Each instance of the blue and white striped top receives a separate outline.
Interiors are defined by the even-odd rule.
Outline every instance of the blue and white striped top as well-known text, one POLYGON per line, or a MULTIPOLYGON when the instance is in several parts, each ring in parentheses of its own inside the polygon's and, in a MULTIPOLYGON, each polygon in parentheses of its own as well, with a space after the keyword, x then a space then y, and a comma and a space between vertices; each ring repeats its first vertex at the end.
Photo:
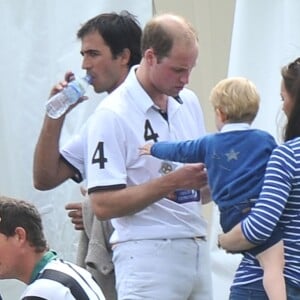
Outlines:
MULTIPOLYGON (((256 244, 262 243, 269 238, 278 221, 283 228, 283 236, 285 252, 285 262, 284 275, 287 281, 293 286, 300 287, 300 136, 281 145, 274 149, 267 166, 264 183, 259 199, 249 215, 242 222, 242 229, 244 234, 249 241, 256 244)), ((242 260, 236 273, 233 285, 242 285, 262 279, 263 272, 257 260, 253 257, 246 255, 242 260)))

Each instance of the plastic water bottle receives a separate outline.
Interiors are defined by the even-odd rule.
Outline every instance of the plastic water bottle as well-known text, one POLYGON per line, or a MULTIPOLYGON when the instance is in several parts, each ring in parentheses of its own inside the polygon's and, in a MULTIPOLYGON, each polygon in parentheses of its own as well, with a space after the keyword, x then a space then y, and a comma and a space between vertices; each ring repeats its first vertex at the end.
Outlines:
POLYGON ((46 104, 46 111, 48 116, 53 119, 56 119, 63 115, 69 107, 71 105, 77 102, 79 98, 85 94, 87 88, 91 82, 91 77, 88 73, 85 77, 80 78, 80 77, 68 83, 68 85, 60 92, 56 94, 49 99, 46 104))

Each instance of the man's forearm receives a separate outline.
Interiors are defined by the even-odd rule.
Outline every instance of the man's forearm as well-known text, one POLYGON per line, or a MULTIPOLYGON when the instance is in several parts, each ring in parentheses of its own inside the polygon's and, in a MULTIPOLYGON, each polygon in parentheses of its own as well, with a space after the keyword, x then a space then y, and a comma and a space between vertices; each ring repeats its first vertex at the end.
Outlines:
POLYGON ((34 185, 37 189, 44 190, 53 188, 65 180, 64 178, 67 174, 63 175, 63 174, 60 170, 64 168, 62 160, 60 159, 59 146, 59 141, 61 130, 64 120, 64 118, 53 120, 46 116, 44 120, 43 126, 34 152, 33 173, 34 185))
POLYGON ((153 203, 165 197, 169 194, 177 189, 199 189, 207 184, 206 174, 203 170, 203 164, 196 164, 194 165, 187 165, 162 177, 157 178, 143 184, 118 190, 102 191, 94 192, 90 194, 94 212, 98 218, 103 220, 137 213, 153 203))

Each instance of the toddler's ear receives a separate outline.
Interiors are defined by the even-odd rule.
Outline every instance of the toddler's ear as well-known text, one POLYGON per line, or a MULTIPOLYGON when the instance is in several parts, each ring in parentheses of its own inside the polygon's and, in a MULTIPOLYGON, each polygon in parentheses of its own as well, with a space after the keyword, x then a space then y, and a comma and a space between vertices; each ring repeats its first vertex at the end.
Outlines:
POLYGON ((226 114, 219 108, 217 108, 215 109, 216 115, 223 124, 226 120, 227 122, 227 114, 226 114))

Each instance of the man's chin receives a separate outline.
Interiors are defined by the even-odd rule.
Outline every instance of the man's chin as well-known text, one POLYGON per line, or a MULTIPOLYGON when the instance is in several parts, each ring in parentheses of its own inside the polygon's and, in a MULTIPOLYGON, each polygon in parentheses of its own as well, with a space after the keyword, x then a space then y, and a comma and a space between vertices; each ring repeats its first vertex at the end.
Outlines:
POLYGON ((183 89, 185 87, 179 87, 175 89, 174 94, 173 96, 175 97, 180 95, 179 94, 183 89))

